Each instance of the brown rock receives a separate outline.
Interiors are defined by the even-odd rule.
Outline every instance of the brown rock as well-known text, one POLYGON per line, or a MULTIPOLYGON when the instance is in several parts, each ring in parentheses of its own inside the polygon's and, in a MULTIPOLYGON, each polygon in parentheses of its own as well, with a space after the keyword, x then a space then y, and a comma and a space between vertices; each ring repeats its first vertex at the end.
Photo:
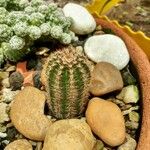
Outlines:
POLYGON ((24 139, 19 139, 21 140, 17 140, 7 145, 4 150, 33 150, 32 146, 28 141, 24 139))
POLYGON ((44 143, 44 145, 43 150, 92 150, 96 142, 96 141, 93 135, 92 134, 91 130, 87 123, 85 121, 77 119, 72 119, 68 120, 63 120, 55 122, 48 130, 44 143))
POLYGON ((24 135, 26 137, 30 139, 40 141, 44 140, 48 127, 52 124, 51 120, 48 119, 44 114, 45 96, 41 91, 33 87, 25 87, 22 91, 17 94, 12 104, 11 108, 10 115, 12 122, 18 131, 24 135))
POLYGON ((93 95, 98 96, 109 93, 114 91, 119 90, 122 88, 123 88, 123 82, 121 74, 119 70, 113 65, 109 63, 105 62, 101 62, 97 64, 94 69, 92 73, 90 88, 90 91, 93 95))
POLYGON ((94 98, 90 100, 86 113, 86 117, 87 121, 91 128, 94 133, 101 139, 106 143, 111 146, 117 146, 123 143, 125 139, 125 125, 123 116, 121 112, 121 111, 117 105, 109 101, 104 100, 99 98, 94 98))

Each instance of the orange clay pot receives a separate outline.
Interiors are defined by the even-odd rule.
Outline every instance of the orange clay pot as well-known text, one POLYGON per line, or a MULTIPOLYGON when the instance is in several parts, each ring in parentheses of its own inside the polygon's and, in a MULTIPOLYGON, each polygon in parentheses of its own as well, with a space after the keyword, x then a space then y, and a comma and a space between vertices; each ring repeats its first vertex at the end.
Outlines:
POLYGON ((150 63, 147 56, 146 55, 143 51, 132 38, 128 35, 121 29, 114 24, 105 20, 97 18, 96 20, 97 24, 101 25, 102 27, 111 29, 116 35, 123 39, 124 43, 125 42, 129 52, 131 59, 132 62, 135 67, 138 74, 139 79, 140 83, 142 104, 142 118, 140 135, 137 147, 137 150, 150 150, 150 63))

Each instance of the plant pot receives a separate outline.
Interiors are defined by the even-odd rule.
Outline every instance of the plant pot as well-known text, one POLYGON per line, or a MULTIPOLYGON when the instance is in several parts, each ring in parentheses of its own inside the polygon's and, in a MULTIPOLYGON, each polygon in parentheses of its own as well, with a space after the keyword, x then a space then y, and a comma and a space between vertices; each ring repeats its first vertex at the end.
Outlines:
POLYGON ((96 18, 97 25, 98 24, 100 24, 103 28, 107 28, 112 30, 116 35, 123 39, 128 49, 131 59, 132 62, 135 67, 138 74, 140 85, 141 92, 142 108, 142 119, 141 126, 140 135, 137 147, 137 150, 150 150, 150 63, 147 56, 146 55, 143 51, 133 39, 120 28, 118 26, 111 22, 104 19, 96 18))

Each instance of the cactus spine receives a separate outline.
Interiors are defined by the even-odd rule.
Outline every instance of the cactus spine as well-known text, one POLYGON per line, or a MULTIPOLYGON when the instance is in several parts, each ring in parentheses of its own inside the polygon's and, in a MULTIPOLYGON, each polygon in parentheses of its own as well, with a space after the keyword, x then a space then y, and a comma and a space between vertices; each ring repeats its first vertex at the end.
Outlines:
POLYGON ((56 51, 50 54, 50 55, 47 62, 44 66, 44 68, 42 72, 42 81, 46 88, 48 95, 48 103, 53 116, 60 119, 67 118, 71 118, 76 117, 83 113, 88 102, 89 90, 90 77, 90 73, 92 68, 92 63, 89 61, 81 50, 81 49, 70 46, 56 51))

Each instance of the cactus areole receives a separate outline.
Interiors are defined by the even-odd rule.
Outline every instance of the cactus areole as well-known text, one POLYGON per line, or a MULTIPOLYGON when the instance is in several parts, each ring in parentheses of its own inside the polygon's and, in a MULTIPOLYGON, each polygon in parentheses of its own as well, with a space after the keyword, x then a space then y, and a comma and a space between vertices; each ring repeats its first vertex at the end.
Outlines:
POLYGON ((83 52, 81 48, 75 48, 71 46, 67 47, 65 47, 56 51, 51 53, 45 65, 44 66, 42 73, 42 81, 45 86, 46 90, 48 94, 48 99, 47 97, 48 104, 53 116, 59 119, 78 117, 79 116, 85 111, 85 108, 88 102, 89 92, 90 77, 90 73, 92 68, 92 64, 86 57, 83 52))

